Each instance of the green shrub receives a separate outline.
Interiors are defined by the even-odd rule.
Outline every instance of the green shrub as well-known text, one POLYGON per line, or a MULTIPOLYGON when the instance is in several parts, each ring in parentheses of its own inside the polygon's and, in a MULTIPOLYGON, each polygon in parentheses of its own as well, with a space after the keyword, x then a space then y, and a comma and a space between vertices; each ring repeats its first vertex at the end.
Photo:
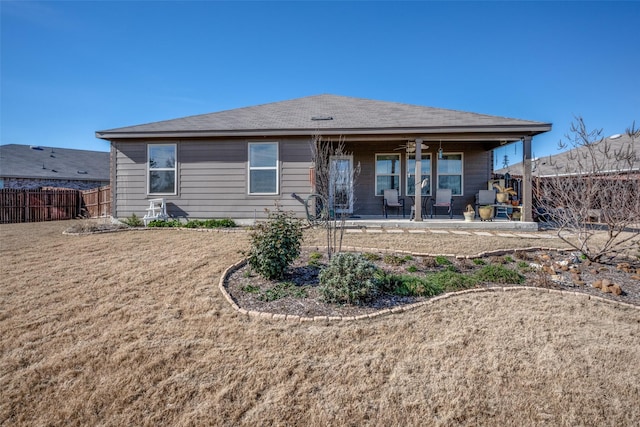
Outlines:
POLYGON ((267 279, 281 279, 289 265, 299 256, 302 237, 302 223, 290 213, 276 211, 270 213, 267 221, 257 224, 255 229, 251 236, 251 246, 248 256, 249 265, 259 274, 267 279))
POLYGON ((328 266, 321 270, 319 277, 320 286, 319 291, 322 299, 327 302, 334 303, 361 304, 370 300, 378 294, 379 290, 379 286, 376 279, 377 267, 372 263, 359 254, 349 253, 337 253, 331 260, 328 266))
POLYGON ((383 261, 387 264, 392 265, 399 265, 404 264, 407 260, 404 258, 396 255, 390 254, 386 254, 388 255, 384 255, 383 261))
POLYGON ((184 226, 187 228, 226 228, 237 227, 234 221, 230 219, 209 219, 207 220, 189 220, 184 226))
POLYGON ((180 220, 175 219, 173 220, 154 220, 148 223, 146 227, 182 227, 183 224, 182 224, 180 220))
POLYGON ((418 270, 418 268, 414 265, 410 265, 412 266, 407 267, 407 271, 413 273, 417 272, 418 270))
POLYGON ((131 213, 133 214, 129 217, 122 220, 123 223, 131 227, 140 227, 144 225, 144 223, 135 213, 131 213))
POLYGON ((435 259, 436 264, 440 266, 447 266, 452 264, 452 263, 447 257, 443 256, 436 256, 435 259))
POLYGON ((474 258, 472 262, 476 265, 486 265, 486 262, 482 259, 478 258, 474 258))
POLYGON ((260 286, 248 284, 242 287, 241 286, 241 290, 244 292, 251 293, 258 293, 260 290, 260 286))
POLYGON ((222 219, 213 219, 205 220, 203 226, 205 228, 231 228, 236 227, 236 224, 232 219, 226 218, 222 219))
POLYGON ((506 284, 504 283, 524 283, 525 277, 516 271, 505 267, 502 265, 488 265, 483 267, 473 275, 480 281, 506 284))
POLYGON ((273 301, 284 298, 288 297, 301 298, 305 298, 307 295, 306 289, 297 286, 291 282, 282 282, 275 285, 275 286, 262 292, 258 298, 259 300, 267 302, 273 301))
POLYGON ((377 254, 366 252, 361 255, 367 260, 372 261, 377 261, 381 259, 381 256, 377 254))
POLYGON ((420 277, 409 275, 387 274, 381 273, 377 275, 377 279, 380 284, 380 288, 386 292, 400 296, 434 296, 442 293, 444 288, 432 281, 430 281, 425 277, 420 277))
POLYGON ((478 279, 473 275, 468 275, 446 269, 448 270, 427 274, 424 279, 428 285, 434 288, 442 289, 442 291, 453 291, 470 288, 474 286, 478 283, 478 279))
POLYGON ((308 265, 314 267, 319 267, 321 266, 320 259, 322 259, 323 255, 321 253, 317 252, 312 252, 309 256, 309 260, 308 265))

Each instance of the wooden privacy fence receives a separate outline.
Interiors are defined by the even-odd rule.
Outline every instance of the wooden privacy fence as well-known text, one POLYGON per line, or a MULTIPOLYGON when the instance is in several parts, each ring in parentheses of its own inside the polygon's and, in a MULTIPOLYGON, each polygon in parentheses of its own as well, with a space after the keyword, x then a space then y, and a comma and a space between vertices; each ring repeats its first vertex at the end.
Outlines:
POLYGON ((91 217, 108 216, 111 212, 111 193, 110 186, 95 189, 82 191, 78 190, 49 188, 39 189, 0 189, 0 223, 14 223, 47 221, 71 219, 81 217, 91 217))
POLYGON ((70 219, 79 216, 81 204, 80 195, 77 190, 40 190, 0 189, 0 223, 9 223, 32 222, 70 219))
POLYGON ((83 209, 86 210, 86 216, 93 218, 107 216, 111 215, 111 190, 110 186, 105 186, 94 189, 81 191, 81 195, 83 204, 83 209))

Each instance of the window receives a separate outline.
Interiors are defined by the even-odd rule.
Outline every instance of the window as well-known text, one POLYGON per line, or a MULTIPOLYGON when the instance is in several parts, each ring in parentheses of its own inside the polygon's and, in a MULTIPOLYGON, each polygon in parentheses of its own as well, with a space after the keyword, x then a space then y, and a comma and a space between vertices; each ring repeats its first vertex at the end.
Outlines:
MULTIPOLYGON (((421 178, 418 184, 421 185, 423 181, 425 183, 422 189, 421 194, 428 197, 431 193, 431 154, 427 153, 421 153, 421 178)), ((406 194, 408 196, 415 196, 415 154, 407 154, 407 171, 406 194)))
POLYGON ((149 194, 176 194, 177 183, 176 158, 176 144, 150 144, 148 147, 148 190, 149 194))
POLYGON ((462 195, 463 181, 463 159, 462 153, 443 153, 442 158, 438 160, 437 164, 438 182, 438 189, 452 189, 452 195, 462 195))
POLYGON ((248 166, 249 182, 249 194, 278 194, 278 143, 248 143, 249 156, 248 166))
POLYGON ((375 195, 383 195, 385 189, 400 189, 400 154, 376 154, 376 172, 375 195))

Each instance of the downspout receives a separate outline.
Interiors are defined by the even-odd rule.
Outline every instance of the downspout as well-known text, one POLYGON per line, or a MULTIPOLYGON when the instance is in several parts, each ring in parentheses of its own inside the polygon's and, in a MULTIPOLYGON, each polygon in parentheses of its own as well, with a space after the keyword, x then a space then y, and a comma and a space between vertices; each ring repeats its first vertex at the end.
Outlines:
POLYGON ((117 163, 117 153, 116 142, 110 140, 110 187, 111 195, 110 193, 111 201, 111 208, 110 217, 117 218, 116 214, 117 210, 116 200, 117 200, 116 196, 117 192, 116 184, 117 180, 116 177, 117 163))

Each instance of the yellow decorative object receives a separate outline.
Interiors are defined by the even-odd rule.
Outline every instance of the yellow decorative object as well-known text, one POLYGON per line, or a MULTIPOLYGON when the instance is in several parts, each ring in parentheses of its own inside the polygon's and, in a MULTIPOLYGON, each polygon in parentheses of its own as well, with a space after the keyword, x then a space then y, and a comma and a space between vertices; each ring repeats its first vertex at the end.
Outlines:
POLYGON ((496 201, 499 203, 505 203, 509 202, 509 196, 516 195, 517 195, 517 192, 511 187, 505 187, 499 184, 493 184, 493 187, 497 189, 498 191, 496 195, 496 201))

